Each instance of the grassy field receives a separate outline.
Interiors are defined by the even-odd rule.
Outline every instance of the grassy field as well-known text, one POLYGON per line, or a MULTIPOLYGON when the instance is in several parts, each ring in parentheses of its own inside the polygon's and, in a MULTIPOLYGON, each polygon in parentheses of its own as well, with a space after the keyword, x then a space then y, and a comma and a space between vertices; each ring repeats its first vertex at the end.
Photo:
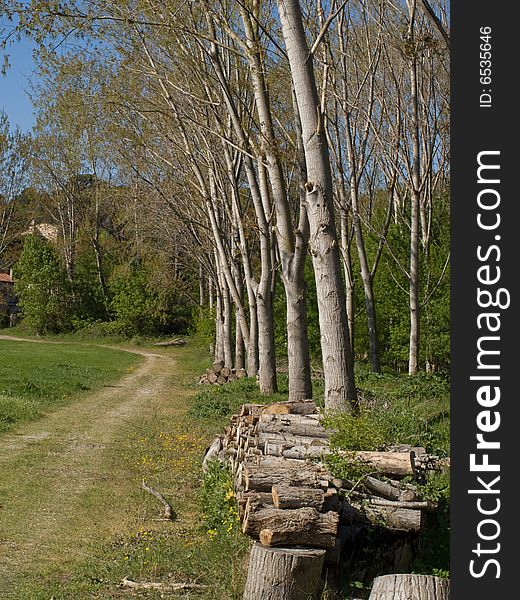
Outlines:
MULTIPOLYGON (((44 544, 33 542, 10 567, 9 581, 14 594, 4 597, 34 600, 65 600, 168 597, 166 592, 152 590, 133 592, 119 586, 124 577, 141 582, 191 582, 205 586, 186 595, 203 600, 239 600, 242 595, 249 539, 240 534, 229 473, 215 465, 205 477, 200 466, 205 448, 243 402, 264 402, 287 399, 287 379, 280 376, 280 393, 270 397, 261 396, 253 379, 247 379, 223 386, 198 386, 196 380, 212 360, 203 350, 192 346, 160 350, 165 360, 157 360, 154 367, 133 384, 132 395, 140 391, 146 396, 139 408, 127 413, 104 400, 93 403, 97 395, 118 391, 114 379, 134 370, 135 355, 78 344, 36 344, 0 341, 0 390, 10 398, 18 398, 18 407, 33 407, 28 415, 20 408, 14 413, 19 420, 43 418, 17 429, 31 441, 28 450, 10 463, 0 488, 5 524, 0 536, 4 540, 23 538, 29 519, 38 524, 51 509, 56 526, 47 532, 35 531, 44 544), (87 432, 92 444, 78 444, 74 437, 86 435, 77 423, 105 404, 108 414, 120 415, 110 424, 100 416, 87 432), (174 522, 160 521, 162 508, 155 498, 141 489, 142 479, 166 496, 177 514, 174 522), (73 449, 91 445, 101 449, 90 458, 76 450, 70 454, 71 440, 73 449), (63 431, 63 442, 55 436, 40 437, 38 426, 44 432, 63 431), (84 416, 78 409, 89 402, 93 405, 84 407, 84 416), (57 490, 48 487, 49 477, 57 490)), ((444 456, 449 453, 449 384, 443 377, 420 375, 416 379, 392 374, 374 375, 361 368, 357 372, 365 426, 359 427, 361 443, 418 443, 444 456)), ((429 493, 440 498, 443 507, 423 534, 415 566, 416 572, 441 573, 448 569, 448 481, 432 483, 429 493)), ((323 386, 316 381, 315 391, 319 404, 323 386)), ((353 581, 362 577, 352 572, 353 581)))
MULTIPOLYGON (((41 393, 34 394, 42 417, 29 423, 18 423, 13 432, 0 435, 0 468, 4 475, 0 484, 0 564, 2 599, 47 600, 82 600, 86 598, 162 598, 165 593, 155 590, 135 592, 120 588, 123 577, 142 582, 196 582, 204 587, 189 593, 189 597, 211 600, 217 598, 238 600, 241 596, 249 540, 238 533, 233 497, 224 498, 228 491, 227 473, 214 473, 209 494, 202 475, 201 462, 206 446, 222 424, 188 414, 198 390, 197 377, 208 365, 211 359, 199 348, 163 349, 160 357, 135 368, 129 376, 114 384, 101 384, 119 368, 123 374, 129 365, 114 366, 111 353, 98 355, 99 349, 73 345, 34 344, 10 341, 5 355, 10 357, 10 391, 24 389, 23 380, 37 382, 41 393), (162 506, 154 497, 140 489, 143 480, 166 496, 177 514, 174 522, 161 520, 162 506), (60 393, 53 396, 50 412, 44 405, 44 391, 53 389, 53 374, 60 378, 60 393), (13 372, 18 361, 29 361, 32 366, 13 372), (217 514, 219 523, 228 520, 225 531, 216 524, 217 514), (56 365, 68 365, 69 370, 56 370, 56 365)), ((136 357, 117 352, 126 360, 136 357)))
POLYGON ((82 394, 99 388, 117 379, 129 371, 138 362, 139 357, 129 353, 103 348, 73 344, 33 343, 19 342, 0 339, 0 432, 8 430, 18 423, 37 419, 46 412, 73 400, 82 394))

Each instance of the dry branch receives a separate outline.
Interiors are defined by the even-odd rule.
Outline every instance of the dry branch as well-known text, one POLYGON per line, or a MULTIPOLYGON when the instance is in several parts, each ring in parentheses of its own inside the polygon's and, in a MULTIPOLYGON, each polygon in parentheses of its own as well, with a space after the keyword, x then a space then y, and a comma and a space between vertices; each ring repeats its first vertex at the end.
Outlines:
POLYGON ((175 520, 176 516, 175 512, 172 507, 165 499, 160 492, 152 488, 146 484, 145 480, 143 480, 142 485, 143 490, 153 495, 163 504, 164 508, 164 520, 175 520))
POLYGON ((206 588, 207 586, 199 584, 185 583, 173 583, 151 582, 136 582, 125 577, 121 583, 121 587, 139 590, 157 590, 163 592, 171 592, 206 588))

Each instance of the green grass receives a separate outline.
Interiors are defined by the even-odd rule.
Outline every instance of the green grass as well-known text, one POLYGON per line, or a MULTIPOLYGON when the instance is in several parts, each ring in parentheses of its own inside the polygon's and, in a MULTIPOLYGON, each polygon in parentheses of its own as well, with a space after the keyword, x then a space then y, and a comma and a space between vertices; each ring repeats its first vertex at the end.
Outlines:
MULTIPOLYGON (((160 599, 166 594, 154 590, 135 592, 119 588, 124 577, 141 582, 196 582, 206 587, 184 595, 202 600, 238 600, 242 597, 249 540, 238 531, 233 498, 228 496, 230 481, 225 471, 213 473, 213 479, 205 481, 201 467, 205 449, 221 426, 205 417, 187 414, 195 395, 203 388, 195 382, 211 361, 208 354, 191 345, 184 348, 162 349, 161 353, 176 361, 159 362, 156 368, 168 373, 166 380, 146 409, 121 421, 121 428, 112 443, 107 444, 96 464, 88 463, 87 472, 99 478, 94 485, 86 487, 77 500, 78 514, 74 519, 74 529, 69 531, 82 553, 72 553, 67 550, 67 539, 62 549, 53 546, 53 559, 42 563, 28 557, 14 578, 16 597, 31 600, 77 600, 83 598, 112 599, 134 597, 160 599), (154 497, 140 489, 143 478, 152 487, 161 491, 172 505, 177 517, 173 522, 160 522, 162 507, 154 497), (88 525, 84 523, 88 515, 92 515, 88 525), (99 536, 92 532, 99 528, 99 536)), ((98 358, 98 349, 75 345, 23 344, 26 353, 38 350, 39 358, 32 354, 33 363, 23 374, 29 376, 32 367, 38 378, 47 367, 65 362, 54 353, 66 348, 69 366, 107 368, 109 352, 98 358)), ((19 465, 11 484, 18 491, 24 468, 34 471, 33 463, 50 468, 44 461, 57 460, 56 468, 61 469, 58 440, 51 436, 40 443, 30 445, 31 460, 28 466, 19 465), (41 464, 37 457, 39 451, 42 455, 41 464)), ((0 352, 9 344, 21 346, 21 342, 1 342, 0 352)), ((30 494, 23 494, 23 501, 30 502, 30 494)), ((38 500, 44 499, 44 491, 38 491, 38 500)), ((37 478, 44 488, 45 478, 37 478)), ((12 358, 10 368, 17 362, 12 358)))
MULTIPOLYGON (((211 361, 208 354, 191 344, 184 348, 165 350, 176 360, 168 388, 163 391, 164 399, 145 414, 127 423, 119 446, 107 449, 106 462, 114 461, 110 471, 119 474, 118 487, 122 500, 120 532, 90 546, 84 560, 71 564, 54 566, 26 584, 20 597, 43 600, 52 596, 57 600, 81 598, 127 598, 133 593, 119 589, 118 584, 124 576, 137 581, 189 581, 205 584, 207 588, 189 593, 189 597, 210 600, 217 597, 228 600, 239 600, 242 594, 249 540, 234 527, 233 501, 228 497, 229 480, 225 471, 215 471, 204 477, 200 468, 204 449, 243 402, 265 403, 287 399, 287 377, 279 376, 280 393, 270 396, 261 395, 253 379, 246 379, 222 386, 201 386, 195 382, 211 361), (165 495, 179 516, 174 523, 157 522, 160 511, 157 501, 139 488, 142 478, 165 495)), ((9 386, 9 391, 0 402, 0 415, 8 405, 19 419, 36 418, 45 411, 112 380, 129 368, 135 357, 126 353, 73 344, 35 344, 0 341, 0 394, 9 386)), ((358 440, 350 443, 379 447, 388 443, 409 443, 422 446, 443 456, 449 454, 449 382, 441 377, 420 374, 416 378, 388 373, 375 375, 359 367, 356 373, 366 427, 358 428, 358 440)), ((416 572, 429 573, 443 572, 449 568, 448 521, 449 480, 428 481, 426 493, 440 501, 441 510, 431 515, 420 540, 414 568, 416 572)), ((315 394, 318 404, 322 403, 322 382, 315 381, 315 394)), ((139 598, 161 598, 159 591, 139 592, 139 598)), ((104 496, 112 484, 108 483, 94 493, 104 496)), ((99 497, 84 497, 85 502, 100 503, 99 497)), ((353 573, 353 582, 363 578, 361 574, 353 573)), ((362 597, 358 591, 353 596, 362 597)))
POLYGON ((77 398, 80 394, 97 389, 122 376, 139 360, 138 356, 125 352, 103 348, 73 344, 32 343, 6 340, 0 340, 0 432, 8 430, 18 423, 38 419, 46 412, 77 398))
POLYGON ((363 408, 369 413, 372 421, 379 428, 387 444, 407 444, 426 447, 427 452, 444 457, 449 456, 450 448, 450 383, 448 377, 420 372, 412 377, 405 374, 386 373, 378 375, 365 371, 358 371, 356 383, 359 389, 363 408))
MULTIPOLYGON (((151 346, 156 342, 174 338, 185 338, 186 336, 173 334, 169 335, 161 336, 130 335, 119 332, 117 327, 97 327, 95 323, 90 327, 84 328, 76 332, 39 334, 35 329, 22 322, 14 327, 4 328, 0 328, 0 335, 49 341, 55 341, 75 343, 102 344, 118 345, 147 346, 151 346)), ((109 325, 112 323, 104 323, 101 325, 109 325)))

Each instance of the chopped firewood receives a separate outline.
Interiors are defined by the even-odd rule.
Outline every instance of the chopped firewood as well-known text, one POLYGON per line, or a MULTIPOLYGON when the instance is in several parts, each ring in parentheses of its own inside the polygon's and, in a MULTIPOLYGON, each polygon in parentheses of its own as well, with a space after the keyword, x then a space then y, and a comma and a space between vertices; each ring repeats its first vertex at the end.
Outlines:
POLYGON ((393 508, 401 508, 432 511, 436 508, 434 503, 430 501, 394 501, 383 498, 379 498, 372 495, 354 491, 347 492, 350 498, 362 500, 367 504, 377 506, 383 506, 393 508))
POLYGON ((272 403, 268 405, 262 410, 262 414, 294 414, 307 415, 316 413, 317 410, 316 405, 313 400, 305 400, 301 401, 291 401, 272 403))
POLYGON ((297 545, 320 548, 330 548, 334 547, 339 519, 337 512, 320 513, 312 507, 306 507, 295 509, 284 509, 266 508, 248 500, 244 515, 242 528, 244 533, 255 539, 260 539, 261 543, 266 546, 297 545))
POLYGON ((276 509, 295 509, 305 507, 312 507, 319 511, 323 508, 325 493, 320 489, 316 489, 304 487, 277 485, 272 485, 272 501, 276 509))
POLYGON ((416 499, 416 494, 414 490, 408 489, 403 490, 398 487, 370 476, 366 476, 363 481, 364 485, 369 491, 389 500, 410 502, 416 499))
POLYGON ((402 452, 404 453, 392 452, 362 451, 351 452, 349 451, 340 451, 337 453, 341 456, 351 457, 354 460, 362 462, 372 467, 376 470, 386 475, 390 475, 396 477, 415 476, 414 452, 402 452))

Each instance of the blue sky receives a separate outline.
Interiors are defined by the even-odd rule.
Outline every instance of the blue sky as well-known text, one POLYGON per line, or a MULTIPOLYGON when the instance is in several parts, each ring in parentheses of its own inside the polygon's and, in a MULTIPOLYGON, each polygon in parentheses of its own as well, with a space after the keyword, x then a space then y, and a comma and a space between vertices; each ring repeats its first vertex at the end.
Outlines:
POLYGON ((19 42, 14 43, 8 50, 11 66, 5 77, 0 74, 0 111, 4 111, 8 116, 12 128, 19 126, 22 130, 27 131, 31 129, 34 123, 33 108, 30 100, 26 92, 30 87, 30 80, 36 76, 33 72, 35 68, 32 56, 34 45, 31 40, 24 39, 19 42))

